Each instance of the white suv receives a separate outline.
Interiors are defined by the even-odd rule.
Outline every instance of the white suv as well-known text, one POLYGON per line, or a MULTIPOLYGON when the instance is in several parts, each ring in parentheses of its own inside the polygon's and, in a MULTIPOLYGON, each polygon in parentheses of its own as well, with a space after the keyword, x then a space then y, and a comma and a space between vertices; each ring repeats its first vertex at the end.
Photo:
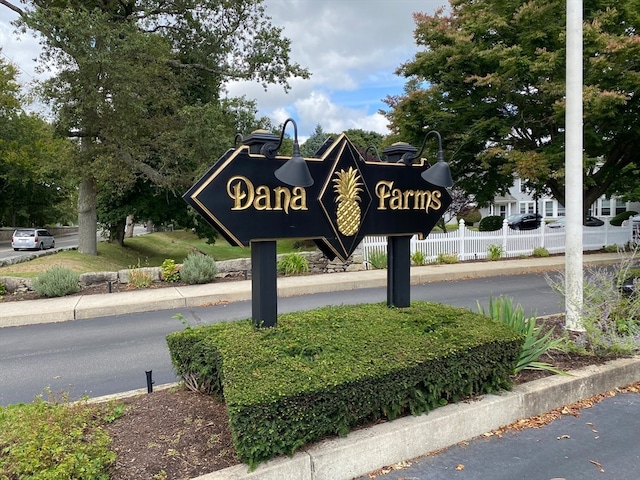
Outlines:
POLYGON ((11 246, 16 251, 23 249, 30 249, 43 250, 47 248, 55 248, 55 241, 53 235, 48 230, 40 228, 28 228, 23 229, 18 229, 13 232, 11 246))

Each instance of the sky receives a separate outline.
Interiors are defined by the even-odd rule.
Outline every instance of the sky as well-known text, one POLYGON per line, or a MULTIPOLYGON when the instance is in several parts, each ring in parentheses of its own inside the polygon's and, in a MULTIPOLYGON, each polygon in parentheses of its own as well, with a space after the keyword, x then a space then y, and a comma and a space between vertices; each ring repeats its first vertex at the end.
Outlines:
MULTIPOLYGON (((286 94, 281 86, 270 86, 266 92, 259 83, 247 82, 235 83, 228 86, 229 95, 257 99, 258 115, 270 117, 274 125, 282 124, 289 116, 296 121, 300 142, 304 141, 319 124, 325 132, 337 133, 351 128, 388 134, 386 119, 377 112, 387 107, 382 101, 387 95, 397 95, 403 92, 404 78, 394 74, 395 70, 404 63, 413 59, 417 49, 413 36, 415 25, 412 14, 416 12, 433 13, 438 8, 449 3, 445 0, 265 0, 266 13, 272 18, 272 24, 283 28, 283 35, 291 40, 291 59, 311 71, 311 78, 307 80, 295 79, 290 80, 291 90, 286 94)), ((19 82, 25 85, 40 76, 34 71, 39 51, 38 41, 29 34, 23 34, 18 38, 9 22, 18 16, 0 4, 0 55, 20 68, 19 82)))

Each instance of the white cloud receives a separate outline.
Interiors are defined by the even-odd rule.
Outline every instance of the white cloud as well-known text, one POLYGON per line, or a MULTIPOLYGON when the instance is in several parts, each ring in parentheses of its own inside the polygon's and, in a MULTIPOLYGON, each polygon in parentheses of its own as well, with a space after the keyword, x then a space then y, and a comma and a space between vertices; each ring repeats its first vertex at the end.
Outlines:
POLYGON ((393 74, 402 63, 412 59, 417 50, 413 36, 415 25, 412 14, 416 12, 431 13, 448 2, 441 0, 265 0, 266 12, 271 16, 274 25, 283 27, 283 34, 291 39, 292 59, 310 70, 312 77, 308 80, 292 79, 290 92, 286 95, 280 87, 270 87, 266 93, 258 86, 242 83, 229 86, 230 93, 257 99, 260 114, 271 117, 275 124, 281 123, 283 110, 296 119, 301 137, 310 135, 319 123, 325 131, 339 132, 349 128, 359 128, 387 134, 387 120, 377 111, 386 107, 381 100, 388 95, 401 94, 405 80, 393 74))
MULTIPOLYGON (((413 35, 415 25, 412 14, 416 12, 434 13, 435 9, 446 4, 447 0, 265 0, 266 14, 271 16, 273 25, 283 28, 283 35, 291 40, 291 58, 313 74, 309 80, 291 79, 291 90, 286 94, 280 86, 272 86, 265 92, 260 84, 247 82, 236 83, 228 86, 230 96, 244 95, 248 98, 257 100, 260 115, 269 116, 276 125, 290 117, 295 118, 301 139, 310 135, 319 123, 325 131, 339 132, 352 127, 387 133, 386 119, 376 112, 385 106, 381 100, 387 96, 401 93, 405 81, 392 73, 403 63, 413 58, 417 49, 413 35)), ((33 58, 37 57, 39 50, 38 42, 27 34, 22 34, 22 41, 17 41, 9 22, 17 16, 6 7, 0 6, 0 43, 3 55, 22 69, 23 73, 19 80, 25 83, 35 76, 33 58)))

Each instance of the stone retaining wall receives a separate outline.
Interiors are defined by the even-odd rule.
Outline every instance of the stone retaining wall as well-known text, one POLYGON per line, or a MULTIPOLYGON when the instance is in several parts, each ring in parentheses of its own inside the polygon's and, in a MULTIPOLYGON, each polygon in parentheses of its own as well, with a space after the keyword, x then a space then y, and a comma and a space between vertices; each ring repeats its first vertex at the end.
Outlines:
MULTIPOLYGON (((330 260, 320 252, 300 252, 309 262, 309 274, 332 273, 363 270, 363 261, 361 251, 358 249, 346 262, 342 262, 338 259, 330 260)), ((251 278, 251 258, 243 258, 216 262, 218 269, 217 277, 247 279, 251 278)), ((129 283, 131 271, 130 269, 125 269, 115 272, 93 272, 80 274, 80 282, 82 286, 113 283, 129 283)), ((0 281, 9 293, 29 291, 33 290, 31 279, 12 277, 0 277, 0 281)), ((133 270, 148 274, 155 283, 161 281, 161 267, 145 267, 133 270)), ((278 255, 279 259, 283 255, 278 255)))

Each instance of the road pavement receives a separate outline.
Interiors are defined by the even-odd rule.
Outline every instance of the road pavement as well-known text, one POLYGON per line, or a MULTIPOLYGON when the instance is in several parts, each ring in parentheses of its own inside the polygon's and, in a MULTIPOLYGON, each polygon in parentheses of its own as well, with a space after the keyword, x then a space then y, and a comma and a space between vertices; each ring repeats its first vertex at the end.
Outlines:
POLYGON ((481 436, 467 442, 462 442, 436 454, 426 456, 396 465, 385 474, 360 476, 358 480, 475 480, 480 479, 503 480, 561 480, 638 480, 640 476, 640 393, 622 393, 605 399, 589 408, 580 409, 578 416, 564 415, 543 428, 531 428, 519 431, 511 430, 498 435, 481 436))
MULTIPOLYGON (((278 458, 261 465, 250 474, 245 464, 202 476, 199 480, 349 480, 385 466, 404 461, 466 441, 519 419, 533 416, 596 394, 608 391, 640 380, 640 356, 572 372, 572 376, 554 376, 519 386, 512 391, 440 408, 420 417, 408 417, 351 432, 347 437, 326 440, 297 453, 292 457, 278 458)), ((208 304, 250 300, 250 282, 234 282, 227 284, 196 286, 155 297, 152 290, 80 297, 73 300, 59 299, 3 303, 0 311, 0 324, 9 328, 0 328, 0 339, 16 328, 38 328, 37 324, 90 318, 109 312, 119 314, 166 308, 191 308, 208 304), (170 302, 178 307, 166 307, 170 302)), ((563 269, 563 257, 552 257, 547 259, 528 259, 412 268, 412 284, 418 284, 467 278, 484 278, 502 274, 529 273, 563 269)), ((293 297, 312 293, 355 290, 365 287, 382 287, 386 285, 386 271, 370 271, 278 279, 278 288, 280 297, 293 297)), ((530 468, 512 476, 501 476, 506 464, 524 461, 512 456, 524 447, 514 445, 508 437, 501 450, 494 455, 503 462, 488 462, 494 469, 469 478, 533 478, 543 480, 554 477, 538 476, 530 468)), ((580 457, 569 454, 562 471, 558 462, 557 474, 572 473, 566 479, 591 478, 582 475, 579 465, 589 453, 583 450, 580 457)), ((604 455, 604 446, 601 457, 592 459, 607 468, 597 478, 623 480, 637 480, 639 476, 629 477, 627 471, 610 470, 618 476, 606 476, 606 470, 615 460, 604 455)), ((585 256, 585 265, 605 265, 616 261, 617 255, 601 254, 585 256)), ((628 444, 637 444, 639 428, 629 420, 630 430, 616 429, 628 444)), ((465 465, 465 469, 445 472, 443 478, 456 478, 456 474, 481 468, 471 458, 455 465, 465 465)), ((430 472, 406 471, 403 478, 431 479, 430 472)), ((544 453, 526 454, 541 464, 548 461, 544 453)), ((598 428, 604 431, 608 421, 606 417, 601 426, 597 417, 598 428)), ((630 407, 637 419, 637 402, 630 407)), ((548 443, 552 440, 541 440, 536 443, 548 443)), ((628 455, 637 455, 633 449, 628 455)), ((418 461, 415 468, 422 468, 418 461)))

